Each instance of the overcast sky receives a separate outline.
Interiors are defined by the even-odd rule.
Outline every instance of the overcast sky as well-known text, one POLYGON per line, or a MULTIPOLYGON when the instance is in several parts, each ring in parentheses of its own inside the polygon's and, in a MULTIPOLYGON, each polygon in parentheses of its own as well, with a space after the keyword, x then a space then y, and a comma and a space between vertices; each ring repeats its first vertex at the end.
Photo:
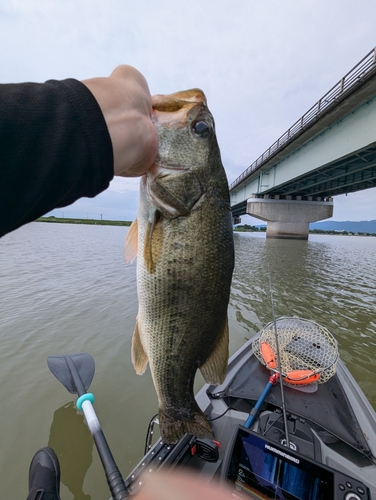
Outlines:
MULTIPOLYGON (((194 87, 203 88, 216 122, 216 128, 224 164, 230 184, 245 169, 376 45, 375 25, 376 5, 375 0, 230 0, 101 0, 8 0, 0 3, 0 81, 4 83, 28 81, 42 82, 48 79, 83 78, 108 75, 119 63, 132 64, 146 76, 152 94, 169 93, 194 87)), ((72 217, 134 219, 137 209, 139 180, 116 178, 108 190, 92 200, 84 199, 53 213, 72 217)), ((334 220, 376 220, 376 188, 334 198, 334 220)))

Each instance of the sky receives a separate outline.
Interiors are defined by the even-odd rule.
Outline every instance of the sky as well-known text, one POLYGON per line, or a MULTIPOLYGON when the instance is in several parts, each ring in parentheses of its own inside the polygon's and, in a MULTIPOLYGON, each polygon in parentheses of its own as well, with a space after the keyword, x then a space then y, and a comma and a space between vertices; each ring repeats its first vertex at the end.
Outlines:
MULTIPOLYGON (((214 119, 223 162, 230 184, 237 177, 376 45, 375 25, 376 7, 374 0, 263 0, 157 0, 9 0, 0 2, 0 82, 5 83, 71 78, 82 79, 98 76, 107 76, 119 64, 131 64, 144 74, 152 94, 162 94, 197 87, 205 92, 214 119)), ((133 220, 137 212, 139 179, 115 178, 107 190, 93 199, 83 198, 72 205, 52 212, 55 216, 133 220)), ((334 198, 334 220, 376 220, 376 188, 334 198)), ((241 220, 246 223, 262 223, 248 216, 241 220)))

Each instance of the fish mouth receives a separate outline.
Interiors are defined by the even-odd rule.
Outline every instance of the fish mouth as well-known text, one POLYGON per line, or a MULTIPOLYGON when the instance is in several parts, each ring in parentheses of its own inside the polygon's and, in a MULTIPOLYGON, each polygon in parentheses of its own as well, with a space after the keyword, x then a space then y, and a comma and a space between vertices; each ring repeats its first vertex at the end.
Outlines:
POLYGON ((205 94, 199 89, 189 89, 191 90, 182 91, 166 95, 156 95, 152 96, 152 117, 153 121, 156 126, 160 125, 167 128, 176 129, 184 128, 188 122, 188 115, 191 109, 197 106, 207 106, 205 94))
POLYGON ((187 107, 191 107, 199 103, 204 103, 206 106, 206 97, 202 90, 198 89, 189 89, 191 90, 180 91, 175 93, 163 95, 164 94, 159 94, 152 96, 152 104, 153 110, 164 112, 171 112, 178 111, 183 108, 187 107))

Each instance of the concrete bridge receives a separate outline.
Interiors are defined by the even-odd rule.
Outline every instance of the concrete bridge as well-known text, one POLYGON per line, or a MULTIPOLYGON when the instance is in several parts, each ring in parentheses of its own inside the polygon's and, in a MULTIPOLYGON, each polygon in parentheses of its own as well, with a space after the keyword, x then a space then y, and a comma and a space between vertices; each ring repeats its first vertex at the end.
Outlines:
POLYGON ((248 214, 267 222, 267 237, 308 239, 309 223, 331 217, 333 213, 333 196, 362 190, 376 186, 376 46, 287 131, 274 143, 230 185, 231 206, 235 224, 241 222, 240 215, 248 214))

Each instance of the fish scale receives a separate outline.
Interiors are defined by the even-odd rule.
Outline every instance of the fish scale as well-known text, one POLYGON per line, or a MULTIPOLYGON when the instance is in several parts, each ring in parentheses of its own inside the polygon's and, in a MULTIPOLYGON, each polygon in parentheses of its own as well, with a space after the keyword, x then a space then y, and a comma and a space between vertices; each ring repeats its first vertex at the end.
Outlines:
POLYGON ((140 182, 140 200, 137 220, 129 230, 126 242, 126 259, 131 260, 137 248, 137 282, 139 309, 132 344, 132 361, 138 374, 144 374, 148 361, 158 398, 161 435, 165 443, 176 443, 187 431, 199 437, 212 437, 211 427, 194 398, 193 387, 196 370, 200 369, 206 382, 218 384, 224 380, 228 358, 228 330, 227 313, 234 260, 232 220, 227 181, 215 134, 214 121, 206 105, 206 99, 202 91, 194 89, 169 95, 153 97, 153 117, 159 139, 159 152, 155 163, 140 182))

